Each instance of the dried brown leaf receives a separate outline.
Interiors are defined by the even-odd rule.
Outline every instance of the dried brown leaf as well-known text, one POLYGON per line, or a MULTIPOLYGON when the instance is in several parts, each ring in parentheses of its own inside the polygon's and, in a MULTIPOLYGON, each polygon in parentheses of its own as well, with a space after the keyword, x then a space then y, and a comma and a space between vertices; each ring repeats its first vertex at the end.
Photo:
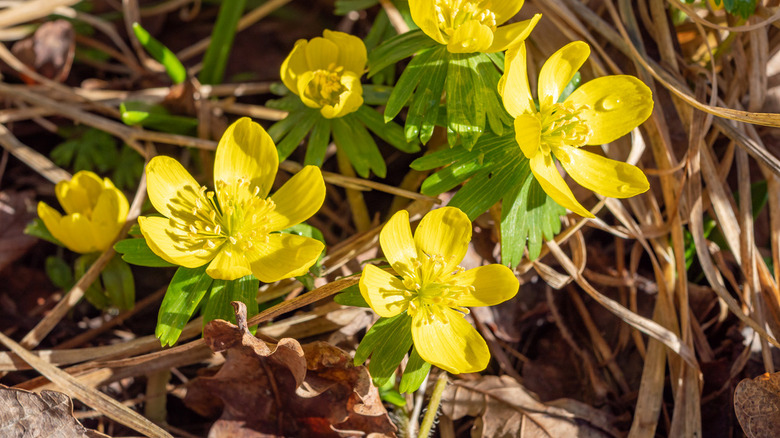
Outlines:
POLYGON ((534 394, 527 390, 514 378, 507 376, 486 376, 474 381, 459 381, 447 388, 443 394, 442 412, 454 420, 467 416, 476 417, 471 433, 471 437, 566 437, 571 436, 596 438, 621 435, 612 426, 613 420, 609 415, 575 400, 562 399, 546 404, 540 402, 534 394))
MULTIPOLYGON (((65 80, 70 72, 75 52, 75 32, 71 23, 63 19, 43 23, 31 37, 19 41, 12 46, 12 53, 21 61, 29 67, 45 77, 60 82, 65 80)), ((27 83, 36 83, 32 78, 22 77, 27 83)))
POLYGON ((78 420, 73 417, 73 404, 69 396, 55 391, 44 391, 40 394, 7 387, 0 384, 0 436, 7 438, 45 437, 54 438, 99 438, 108 436, 96 431, 85 428, 78 420))
POLYGON ((34 245, 37 239, 23 233, 25 226, 36 216, 34 208, 33 192, 29 191, 18 192, 14 191, 0 192, 0 270, 1 270, 26 253, 29 248, 34 245))
POLYGON ((286 338, 271 346, 251 335, 247 328, 245 306, 235 302, 238 326, 219 320, 211 321, 204 330, 204 339, 214 352, 227 352, 226 362, 213 377, 198 377, 191 382, 185 402, 190 408, 204 415, 213 415, 221 409, 215 398, 222 401, 222 415, 209 432, 210 437, 310 436, 330 437, 371 435, 376 436, 395 436, 395 427, 391 422, 365 367, 354 367, 350 356, 345 352, 324 342, 316 342, 302 346, 294 339, 286 338))
POLYGON ((734 396, 734 406, 736 415, 743 430, 749 438, 769 438, 777 436, 777 432, 780 428, 780 372, 771 374, 766 373, 753 379, 744 379, 737 385, 734 396))

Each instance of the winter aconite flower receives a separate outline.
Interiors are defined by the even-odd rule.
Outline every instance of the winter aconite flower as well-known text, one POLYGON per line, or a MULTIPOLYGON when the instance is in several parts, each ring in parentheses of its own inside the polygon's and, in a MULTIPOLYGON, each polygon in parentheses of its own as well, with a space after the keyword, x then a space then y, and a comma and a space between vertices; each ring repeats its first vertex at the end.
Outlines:
POLYGON ((526 38, 541 16, 537 14, 533 19, 502 26, 499 26, 517 14, 525 0, 408 0, 413 21, 419 26, 424 33, 446 47, 452 53, 496 52, 503 51, 526 38))
POLYGON ((122 192, 116 188, 108 178, 102 179, 91 171, 80 171, 69 181, 60 181, 55 188, 56 197, 65 211, 64 216, 48 205, 42 202, 38 203, 38 214, 50 233, 70 250, 84 254, 107 250, 125 224, 129 208, 128 201, 122 192))
POLYGON ((557 51, 545 62, 539 74, 538 87, 539 110, 534 103, 528 81, 525 43, 506 52, 506 69, 499 83, 499 90, 507 110, 514 118, 515 135, 522 152, 530 161, 530 167, 536 179, 548 195, 559 204, 584 217, 594 216, 577 201, 559 173, 555 163, 556 158, 569 175, 580 185, 604 196, 619 198, 626 198, 645 192, 650 187, 643 172, 633 165, 609 159, 585 150, 580 146, 608 143, 628 133, 647 119, 652 112, 653 104, 651 92, 645 84, 633 76, 619 75, 601 77, 583 84, 561 102, 561 93, 588 57, 591 50, 585 42, 571 42, 557 51))
POLYGON ((214 168, 215 191, 211 191, 197 183, 177 160, 162 156, 152 158, 146 169, 149 198, 154 207, 165 217, 139 217, 141 232, 154 253, 169 262, 192 269, 209 263, 206 273, 214 279, 233 280, 252 274, 264 283, 304 274, 317 260, 324 247, 318 240, 280 231, 304 221, 318 211, 325 198, 325 186, 319 167, 306 166, 286 183, 272 196, 268 198, 278 167, 277 151, 271 139, 262 127, 247 118, 242 118, 227 128, 217 147, 214 168))
POLYGON ((509 268, 497 264, 482 266, 466 271, 458 265, 466 254, 472 231, 471 223, 465 214, 455 207, 446 207, 429 212, 421 221, 413 237, 410 229, 408 213, 404 210, 397 213, 387 222, 380 235, 380 246, 399 278, 373 265, 366 266, 359 283, 360 292, 366 301, 378 315, 389 318, 405 312, 412 318, 412 338, 416 350, 424 360, 452 373, 476 372, 486 368, 490 355, 486 343, 479 333, 464 319, 469 307, 494 305, 512 298, 518 291, 519 282, 509 268))
POLYGON ((319 108, 322 115, 327 118, 337 118, 356 111, 363 103, 361 80, 367 61, 367 53, 365 45, 360 38, 341 32, 325 30, 322 37, 317 37, 310 40, 298 40, 293 49, 281 66, 281 78, 286 87, 298 96, 307 107, 319 108))

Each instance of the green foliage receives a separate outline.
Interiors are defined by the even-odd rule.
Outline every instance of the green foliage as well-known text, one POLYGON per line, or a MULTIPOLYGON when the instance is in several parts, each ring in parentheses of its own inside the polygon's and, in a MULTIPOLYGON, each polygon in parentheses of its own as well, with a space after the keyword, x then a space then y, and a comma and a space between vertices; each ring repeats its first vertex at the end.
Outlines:
POLYGON ((175 265, 171 264, 152 252, 144 238, 132 238, 119 241, 114 246, 115 251, 121 255, 122 260, 131 264, 148 267, 170 267, 175 265))
MULTIPOLYGON (((100 275, 84 292, 84 297, 95 307, 102 310, 110 307, 114 307, 120 310, 130 310, 135 304, 135 288, 134 279, 130 266, 118 257, 113 257, 103 269, 100 275)), ((74 263, 74 278, 82 278, 99 256, 98 252, 80 256, 74 263)))
MULTIPOLYGON (((723 3, 725 10, 732 15, 738 15, 744 19, 750 18, 755 12, 757 4, 757 0, 714 0, 714 3, 719 6, 723 3)), ((685 0, 687 4, 692 4, 695 0, 685 0)))
POLYGON ((213 280, 206 305, 203 311, 204 325, 210 321, 217 319, 222 319, 236 324, 234 309, 230 303, 233 301, 240 301, 247 305, 247 317, 250 318, 258 313, 258 307, 256 298, 259 287, 259 281, 254 276, 250 275, 234 280, 213 280))
POLYGON ((399 390, 402 393, 410 393, 415 391, 420 387, 430 371, 431 364, 422 359, 415 348, 413 348, 400 383, 399 390))
POLYGON ((143 101, 127 101, 120 104, 120 113, 122 121, 126 124, 132 126, 138 125, 155 130, 176 134, 189 135, 195 134, 199 122, 196 118, 175 115, 171 115, 168 110, 161 105, 148 103, 143 101))
POLYGON ((395 370, 412 346, 411 327, 412 318, 405 312, 391 318, 381 318, 369 329, 357 349, 354 360, 355 365, 359 365, 365 362, 371 355, 371 360, 368 367, 374 382, 377 386, 382 386, 395 377, 395 370))
POLYGON ((64 167, 71 167, 76 171, 86 170, 104 173, 116 167, 118 155, 115 139, 109 134, 103 131, 92 128, 82 129, 78 128, 71 130, 65 129, 64 131, 70 139, 55 147, 50 154, 51 158, 55 164, 64 167))
POLYGON ((52 235, 46 227, 41 219, 36 217, 25 227, 24 232, 25 234, 30 235, 49 242, 64 248, 64 246, 62 243, 52 235))
POLYGON ((360 292, 358 284, 346 288, 333 298, 336 303, 347 306, 360 307, 369 308, 370 306, 365 300, 360 292))
POLYGON ((73 277, 72 269, 61 257, 55 256, 48 256, 45 261, 45 269, 47 276, 54 285, 63 290, 69 290, 73 285, 75 281, 73 277))
POLYGON ((502 200, 501 235, 502 264, 513 266, 519 265, 526 245, 531 260, 539 256, 543 239, 552 239, 560 230, 560 217, 566 211, 546 195, 531 173, 528 162, 520 150, 512 132, 500 137, 492 134, 483 135, 471 151, 460 148, 447 149, 419 158, 412 163, 412 169, 427 170, 444 167, 424 180, 421 193, 435 196, 466 182, 448 204, 462 209, 472 221, 498 201, 502 200))
POLYGON ((222 0, 218 16, 211 35, 211 42, 204 56, 203 67, 198 77, 199 81, 203 84, 218 84, 222 82, 228 58, 230 53, 237 28, 238 22, 246 4, 246 0, 222 0))
POLYGON ((138 22, 132 24, 133 32, 143 47, 149 52, 152 57, 163 65, 168 75, 174 84, 183 83, 187 76, 187 73, 185 68, 172 51, 171 51, 159 41, 150 35, 148 31, 143 28, 138 22))
POLYGON ((161 346, 172 346, 177 342, 183 328, 190 319, 213 282, 212 278, 205 273, 207 265, 197 268, 188 268, 180 267, 172 278, 160 307, 155 335, 161 342, 161 346))

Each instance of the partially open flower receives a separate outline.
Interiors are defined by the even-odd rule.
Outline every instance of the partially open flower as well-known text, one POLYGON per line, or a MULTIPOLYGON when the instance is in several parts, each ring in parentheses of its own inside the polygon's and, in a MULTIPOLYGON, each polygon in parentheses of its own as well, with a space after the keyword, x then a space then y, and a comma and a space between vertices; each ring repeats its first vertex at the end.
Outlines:
POLYGON ((556 51, 544 64, 539 74, 538 87, 539 110, 535 105, 528 82, 525 43, 507 51, 505 72, 498 85, 506 109, 514 118, 515 136, 522 152, 530 162, 530 167, 536 179, 547 194, 560 205, 584 217, 594 216, 577 201, 558 171, 554 158, 558 160, 569 175, 580 185, 604 196, 618 198, 626 198, 648 191, 649 184, 643 172, 635 166, 607 158, 585 150, 581 146, 605 144, 625 135, 645 121, 652 112, 653 102, 650 89, 636 77, 625 75, 614 75, 597 78, 582 85, 561 102, 560 97, 564 89, 588 57, 591 50, 586 43, 577 40, 556 51))
POLYGON ((128 201, 122 192, 116 188, 108 178, 102 179, 91 171, 80 171, 69 181, 60 181, 55 188, 56 197, 65 211, 65 216, 43 202, 38 203, 38 214, 50 233, 70 250, 83 254, 107 250, 125 224, 129 208, 128 201))
POLYGON ((305 105, 312 108, 319 108, 322 115, 327 118, 341 117, 355 111, 363 104, 362 89, 360 78, 364 72, 367 60, 367 53, 364 43, 360 38, 341 32, 325 30, 322 37, 317 37, 310 40, 298 40, 291 52, 282 64, 280 73, 283 83, 294 93, 299 96, 305 105))
POLYGON ((268 196, 278 168, 278 155, 272 140, 261 126, 243 117, 227 129, 217 147, 214 169, 215 190, 211 191, 197 183, 182 165, 171 157, 160 156, 152 158, 146 169, 149 200, 164 217, 139 217, 139 226, 151 250, 166 261, 193 269, 208 263, 206 273, 214 279, 233 280, 252 274, 262 282, 273 282, 281 279, 302 275, 316 262, 325 245, 313 238, 278 232, 306 220, 319 210, 325 198, 325 186, 320 170, 315 166, 307 166, 290 179, 272 196, 268 196))
POLYGON ((413 21, 422 29, 424 33, 441 44, 447 46, 448 51, 453 53, 496 52, 503 51, 525 39, 541 17, 539 13, 531 19, 503 26, 500 25, 516 15, 524 4, 524 0, 408 0, 413 21))
POLYGON ((421 221, 413 237, 410 229, 408 213, 403 210, 393 216, 380 233, 381 248, 399 278, 373 265, 367 265, 360 279, 359 288, 365 300, 378 315, 389 318, 405 312, 412 318, 412 338, 418 354, 426 361, 452 373, 478 372, 484 369, 489 362, 490 354, 484 339, 464 318, 471 307, 496 305, 515 296, 520 283, 507 266, 493 264, 466 270, 458 266, 465 255, 471 238, 472 227, 467 215, 455 207, 445 207, 428 213, 421 221))

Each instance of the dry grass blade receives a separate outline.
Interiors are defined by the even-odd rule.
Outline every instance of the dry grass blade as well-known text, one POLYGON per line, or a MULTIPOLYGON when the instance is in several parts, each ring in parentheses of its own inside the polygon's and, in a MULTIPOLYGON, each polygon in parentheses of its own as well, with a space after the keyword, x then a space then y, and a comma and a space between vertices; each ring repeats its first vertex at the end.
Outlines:
POLYGON ((171 435, 139 414, 101 392, 84 385, 72 376, 40 358, 0 332, 0 341, 7 347, 35 369, 63 389, 69 396, 77 398, 86 404, 112 419, 145 434, 149 437, 160 438, 173 438, 171 435))

